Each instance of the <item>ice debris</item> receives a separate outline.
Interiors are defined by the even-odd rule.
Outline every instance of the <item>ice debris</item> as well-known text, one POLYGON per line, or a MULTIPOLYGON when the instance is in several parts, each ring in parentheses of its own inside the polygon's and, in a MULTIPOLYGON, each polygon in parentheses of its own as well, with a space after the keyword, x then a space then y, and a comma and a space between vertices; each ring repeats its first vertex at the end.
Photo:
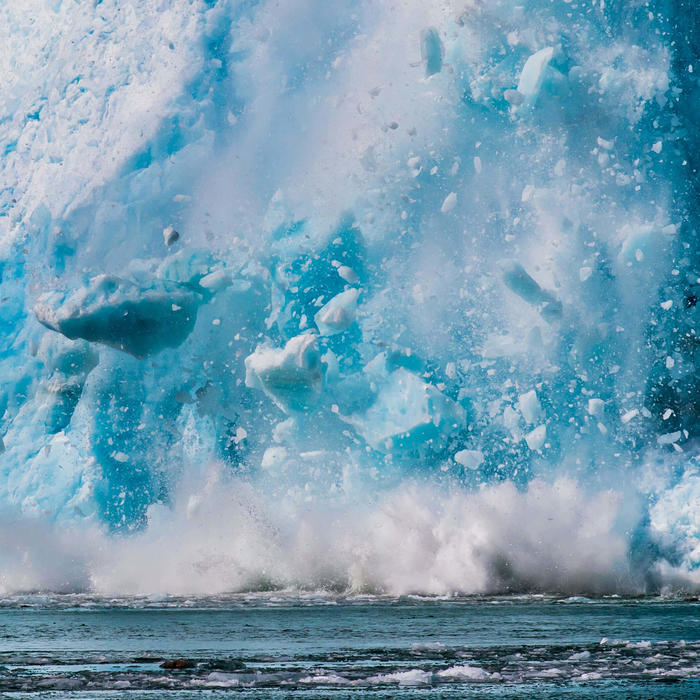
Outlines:
POLYGON ((603 417, 605 406, 605 402, 598 398, 590 398, 587 403, 587 413, 592 416, 599 418, 603 417))
POLYGON ((524 96, 525 102, 533 104, 536 100, 539 94, 545 79, 545 74, 554 54, 554 47, 545 47, 529 57, 523 67, 519 80, 517 88, 518 93, 524 96))
POLYGON ((443 447, 447 438, 464 427, 466 414, 463 408, 443 394, 434 386, 425 382, 415 374, 401 367, 392 370, 381 354, 364 370, 372 378, 372 389, 376 391, 374 401, 364 410, 340 417, 352 425, 370 446, 381 452, 404 451, 436 451, 443 447))
POLYGON ((527 434, 525 437, 526 442, 531 451, 540 451, 544 444, 546 437, 546 425, 539 425, 527 434))
POLYGON ((540 312, 545 320, 551 321, 560 317, 562 312, 562 304, 553 293, 542 288, 526 271, 521 264, 515 261, 503 261, 501 265, 503 280, 509 289, 528 303, 539 307, 540 312))
POLYGON ((519 396, 518 401, 518 405, 521 413, 527 422, 533 424, 539 419, 542 414, 542 408, 536 393, 535 390, 531 390, 519 396))
POLYGON ((350 284, 356 284, 359 280, 358 276, 354 270, 350 267, 346 265, 339 265, 337 268, 338 275, 344 280, 350 284))
POLYGON ((259 347, 245 359, 246 374, 245 379, 246 386, 262 390, 285 412, 307 411, 317 404, 322 392, 324 379, 324 368, 318 348, 318 336, 312 333, 304 333, 289 340, 283 348, 259 347))
POLYGON ((443 54, 444 50, 443 45, 438 32, 433 26, 421 32, 421 53, 425 68, 425 72, 426 78, 440 72, 442 68, 443 54))
POLYGON ((141 358, 154 354, 164 349, 179 346, 194 328, 198 307, 204 301, 201 296, 178 284, 154 279, 147 288, 112 275, 99 275, 91 279, 82 287, 71 293, 56 291, 42 295, 37 301, 34 310, 38 320, 47 327, 71 339, 82 339, 107 345, 141 358))
POLYGON ((454 192, 450 192, 445 198, 441 206, 441 213, 447 213, 454 209, 457 203, 457 194, 454 192))
POLYGON ((335 296, 327 303, 315 314, 314 319, 320 334, 324 336, 332 335, 340 333, 347 329, 355 320, 355 315, 360 289, 352 288, 340 293, 335 296))
POLYGON ((180 237, 179 232, 172 227, 174 226, 167 226, 163 231, 163 235, 164 241, 167 246, 173 245, 180 237))
POLYGON ((454 461, 463 466, 469 469, 476 470, 484 461, 484 455, 482 451, 478 450, 470 450, 464 449, 455 453, 454 457, 454 461))

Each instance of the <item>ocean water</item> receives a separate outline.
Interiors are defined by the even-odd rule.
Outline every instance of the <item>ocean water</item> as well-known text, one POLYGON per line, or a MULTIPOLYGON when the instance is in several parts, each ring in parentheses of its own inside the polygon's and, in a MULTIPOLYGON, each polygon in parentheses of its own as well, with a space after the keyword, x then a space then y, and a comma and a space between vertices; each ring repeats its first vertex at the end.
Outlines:
POLYGON ((299 595, 266 593, 205 598, 152 598, 106 599, 81 595, 16 597, 0 600, 0 698, 156 698, 231 697, 256 698, 473 698, 697 698, 700 690, 700 605, 697 600, 600 598, 534 596, 449 598, 299 595))

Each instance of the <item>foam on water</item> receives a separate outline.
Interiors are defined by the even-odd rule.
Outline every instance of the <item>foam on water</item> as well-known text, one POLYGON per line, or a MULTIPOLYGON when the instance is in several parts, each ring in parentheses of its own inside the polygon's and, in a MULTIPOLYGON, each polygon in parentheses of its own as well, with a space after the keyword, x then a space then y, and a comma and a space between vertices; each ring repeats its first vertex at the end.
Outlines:
POLYGON ((33 1, 0 8, 5 49, 0 59, 8 85, 0 99, 0 410, 0 501, 4 509, 0 569, 3 590, 91 590, 106 594, 211 593, 272 587, 431 594, 532 590, 601 593, 696 589, 700 586, 698 300, 697 177, 698 18, 692 3, 512 2, 408 2, 398 6, 368 2, 197 0, 81 3, 33 1))

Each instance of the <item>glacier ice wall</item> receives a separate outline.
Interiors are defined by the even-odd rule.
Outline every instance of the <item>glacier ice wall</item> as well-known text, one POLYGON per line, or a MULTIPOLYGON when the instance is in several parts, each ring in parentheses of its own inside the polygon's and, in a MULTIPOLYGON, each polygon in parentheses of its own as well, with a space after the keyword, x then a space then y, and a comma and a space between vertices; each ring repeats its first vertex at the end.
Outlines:
POLYGON ((698 185, 698 12, 685 0, 609 3, 600 0, 419 2, 187 0, 131 3, 30 0, 1 7, 0 182, 0 501, 13 536, 0 544, 3 589, 212 592, 261 586, 346 587, 402 593, 531 589, 640 591, 700 586, 700 436, 698 185))

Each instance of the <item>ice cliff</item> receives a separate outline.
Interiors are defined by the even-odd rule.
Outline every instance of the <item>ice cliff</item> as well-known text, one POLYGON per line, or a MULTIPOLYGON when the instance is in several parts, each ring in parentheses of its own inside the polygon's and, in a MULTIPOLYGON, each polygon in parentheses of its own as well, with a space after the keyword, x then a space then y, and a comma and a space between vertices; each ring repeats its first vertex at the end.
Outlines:
MULTIPOLYGON (((29 1, 0 6, 0 300, 0 505, 19 522, 41 522, 55 534, 92 531, 83 551, 112 545, 124 571, 136 570, 176 521, 183 554, 156 587, 210 591, 258 585, 341 585, 403 593, 541 588, 650 590, 700 587, 700 386, 698 198, 699 15, 692 1, 498 0, 390 3, 309 0, 29 1)), ((74 586, 147 590, 128 576, 106 583, 96 555, 84 554, 88 574, 74 586)), ((74 585, 54 578, 12 579, 12 553, 1 551, 4 588, 74 585)))

